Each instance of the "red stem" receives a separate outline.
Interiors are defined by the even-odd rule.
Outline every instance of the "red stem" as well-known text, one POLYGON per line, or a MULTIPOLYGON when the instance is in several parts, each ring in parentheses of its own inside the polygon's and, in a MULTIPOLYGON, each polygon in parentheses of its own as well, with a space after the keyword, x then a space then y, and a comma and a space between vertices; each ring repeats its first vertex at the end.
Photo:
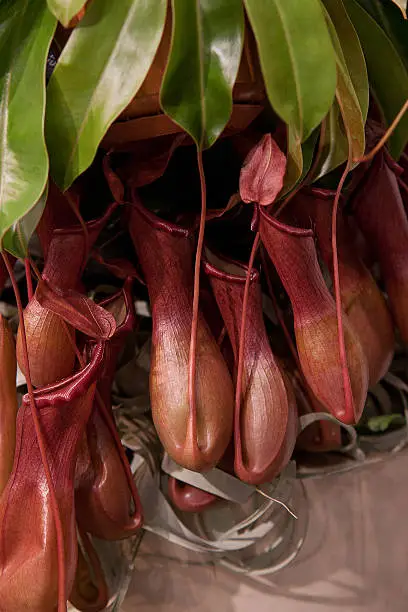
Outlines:
POLYGON ((58 612, 62 612, 66 611, 66 603, 67 599, 66 588, 66 579, 64 541, 62 524, 55 489, 53 482, 47 457, 43 435, 41 431, 40 419, 35 400, 33 387, 30 376, 29 360, 24 320, 24 313, 19 290, 11 264, 5 251, 3 251, 2 256, 10 278, 14 291, 22 334, 21 333, 23 353, 24 366, 32 416, 33 420, 38 444, 49 491, 51 507, 56 530, 58 567, 58 612))
POLYGON ((408 99, 407 99, 389 127, 386 131, 383 136, 371 151, 365 155, 360 158, 354 160, 355 163, 361 163, 371 161, 375 155, 385 144, 396 128, 408 109, 408 99))
POLYGON ((28 256, 27 259, 31 267, 33 272, 37 279, 37 281, 40 281, 41 279, 41 274, 38 268, 33 260, 28 256))
POLYGON ((194 444, 198 445, 196 438, 196 423, 197 419, 196 410, 196 365, 198 318, 200 282, 200 271, 205 229, 206 213, 206 184, 201 150, 197 148, 197 161, 200 180, 201 192, 201 213, 194 271, 194 284, 193 295, 192 318, 189 358, 188 389, 190 415, 189 424, 190 429, 191 437, 194 444))
POLYGON ((27 288, 28 298, 30 302, 33 296, 33 288, 31 272, 30 262, 28 258, 25 258, 24 263, 25 265, 26 281, 27 288))
POLYGON ((236 452, 238 452, 242 464, 242 454, 240 428, 240 413, 242 396, 243 376, 244 358, 245 338, 248 306, 249 294, 251 275, 257 250, 260 242, 260 235, 258 230, 255 236, 250 256, 246 277, 243 300, 239 341, 239 345, 237 370, 235 401, 235 414, 234 418, 235 424, 234 428, 236 433, 236 452))
POLYGON ((333 275, 335 295, 336 310, 338 334, 340 358, 343 380, 343 385, 345 396, 346 407, 352 406, 354 411, 354 400, 352 392, 348 367, 344 333, 340 283, 339 267, 337 243, 337 221, 338 207, 343 186, 351 167, 351 138, 349 141, 349 155, 347 163, 338 185, 334 199, 332 215, 332 239, 333 261, 333 275))

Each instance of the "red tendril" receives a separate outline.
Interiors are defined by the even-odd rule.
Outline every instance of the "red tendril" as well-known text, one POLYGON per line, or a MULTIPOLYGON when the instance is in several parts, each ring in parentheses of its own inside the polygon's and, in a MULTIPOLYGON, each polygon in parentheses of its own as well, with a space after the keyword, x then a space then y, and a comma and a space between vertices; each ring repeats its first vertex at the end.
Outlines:
POLYGON ((198 447, 198 443, 196 437, 196 424, 197 420, 196 407, 196 383, 197 341, 198 319, 199 302, 200 280, 200 271, 205 229, 206 213, 206 184, 201 150, 197 148, 197 161, 200 180, 201 194, 201 212, 198 238, 194 270, 194 284, 193 295, 192 318, 189 358, 188 393, 189 398, 190 416, 189 423, 191 438, 198 447))
POLYGON ((28 258, 27 257, 24 261, 26 278, 27 292, 29 301, 32 301, 31 300, 33 296, 33 286, 32 282, 31 271, 30 262, 28 258))

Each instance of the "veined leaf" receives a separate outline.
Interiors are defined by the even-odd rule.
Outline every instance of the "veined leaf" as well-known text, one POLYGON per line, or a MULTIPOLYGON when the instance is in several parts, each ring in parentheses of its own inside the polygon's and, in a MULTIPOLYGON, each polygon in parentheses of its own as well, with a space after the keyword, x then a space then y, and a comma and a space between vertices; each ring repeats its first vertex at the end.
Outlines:
POLYGON ((210 147, 218 137, 229 120, 232 109, 232 90, 238 71, 242 52, 244 25, 244 18, 242 0, 218 0, 214 2, 206 0, 172 0, 173 18, 172 44, 160 94, 161 105, 166 114, 190 134, 200 148, 210 147))
POLYGON ((50 10, 61 23, 66 27, 67 27, 72 18, 78 13, 85 4, 86 0, 47 0, 48 4, 50 10))
POLYGON ((44 136, 45 84, 45 69, 48 50, 55 30, 56 20, 47 8, 46 0, 17 0, 13 3, 14 17, 1 26, 0 36, 3 41, 7 39, 12 52, 8 54, 8 65, 2 64, 0 86, 0 244, 8 229, 27 213, 39 199, 44 189, 48 174, 48 159, 44 136), (13 30, 6 31, 7 27, 13 30))
POLYGON ((284 186, 282 191, 280 197, 284 196, 290 192, 297 184, 303 180, 310 169, 312 163, 315 146, 318 139, 320 130, 316 128, 309 137, 302 145, 291 128, 288 125, 287 134, 287 167, 284 182, 284 186))
POLYGON ((369 13, 382 28, 393 43, 399 53, 407 68, 408 68, 408 23, 404 16, 400 7, 392 0, 357 0, 360 5, 369 13))
POLYGON ((92 163, 100 141, 113 121, 128 104, 139 89, 151 65, 162 35, 166 16, 166 0, 93 0, 80 24, 73 31, 52 75, 47 88, 46 132, 52 177, 63 191, 92 163))
MULTIPOLYGON (((369 79, 375 96, 382 111, 387 124, 390 125, 408 98, 408 72, 396 48, 380 26, 376 22, 355 0, 344 0, 348 12, 356 29, 362 45, 367 64, 369 79)), ((389 142, 391 152, 397 160, 400 156, 408 140, 408 115, 406 114, 400 122, 390 138, 389 142)))
POLYGON ((359 103, 364 122, 367 117, 369 101, 369 87, 366 63, 361 45, 358 36, 354 27, 341 0, 322 0, 323 3, 334 27, 337 37, 338 45, 341 49, 341 56, 346 66, 359 103))
POLYGON ((29 212, 23 217, 14 223, 8 230, 4 236, 3 241, 3 248, 17 258, 26 258, 28 251, 28 243, 40 220, 46 204, 48 192, 48 182, 39 200, 29 212))
POLYGON ((243 0, 256 38, 262 70, 269 99, 274 110, 296 133, 298 140, 303 143, 326 115, 333 102, 336 84, 335 55, 319 0, 243 0))
MULTIPOLYGON (((348 39, 344 37, 341 42, 328 10, 324 9, 336 56, 337 76, 336 101, 332 108, 326 125, 325 144, 322 151, 321 162, 316 170, 316 179, 331 171, 344 162, 348 158, 349 148, 347 142, 347 133, 351 140, 351 152, 353 158, 359 158, 364 154, 365 142, 364 121, 360 105, 349 70, 349 65, 346 60, 343 50, 348 46, 348 39)), ((339 23, 343 15, 338 10, 340 5, 336 2, 334 13, 339 23)), ((365 91, 367 98, 363 95, 363 90, 360 90, 364 105, 368 103, 368 83, 365 91)), ((324 4, 335 4, 328 0, 323 0, 324 4)), ((353 60, 349 59, 350 65, 353 60)))

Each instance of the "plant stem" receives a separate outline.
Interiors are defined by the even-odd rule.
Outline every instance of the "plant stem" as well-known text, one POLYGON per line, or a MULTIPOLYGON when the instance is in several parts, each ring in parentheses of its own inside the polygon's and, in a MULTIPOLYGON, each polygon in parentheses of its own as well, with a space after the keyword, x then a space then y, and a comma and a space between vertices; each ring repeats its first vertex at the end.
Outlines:
POLYGON ((371 161, 376 154, 385 144, 394 131, 408 109, 408 98, 383 136, 371 151, 362 157, 354 160, 352 160, 356 163, 361 163, 371 161))
POLYGON ((339 182, 334 199, 332 215, 332 240, 333 262, 333 275, 338 333, 340 360, 342 371, 346 408, 350 405, 354 409, 354 400, 352 392, 347 360, 343 321, 343 314, 341 300, 341 294, 339 268, 337 241, 337 220, 338 208, 341 192, 348 174, 351 168, 352 160, 351 138, 349 138, 349 154, 346 166, 339 182))
POLYGON ((196 431, 197 414, 196 413, 196 396, 197 340, 199 305, 200 279, 200 275, 201 261, 204 239, 206 215, 206 184, 201 150, 197 147, 197 161, 200 180, 201 194, 201 211, 199 231, 194 270, 194 285, 193 294, 192 319, 189 358, 188 391, 190 414, 189 424, 190 430, 194 444, 198 446, 196 431))
POLYGON ((26 281, 27 288, 28 298, 30 302, 33 296, 33 286, 32 282, 31 271, 30 262, 28 258, 25 258, 24 263, 25 265, 26 281))

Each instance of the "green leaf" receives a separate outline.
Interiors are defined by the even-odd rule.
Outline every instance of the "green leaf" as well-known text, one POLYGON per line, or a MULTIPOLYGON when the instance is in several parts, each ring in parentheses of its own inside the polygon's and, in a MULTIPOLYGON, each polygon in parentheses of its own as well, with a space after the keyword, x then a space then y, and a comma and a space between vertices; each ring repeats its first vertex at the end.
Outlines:
MULTIPOLYGON (((360 105, 349 70, 343 50, 348 47, 348 40, 346 36, 341 43, 329 13, 326 9, 326 18, 336 55, 337 78, 336 95, 336 102, 332 107, 327 125, 326 144, 328 158, 322 155, 322 165, 317 174, 318 178, 331 171, 344 162, 348 157, 349 153, 348 138, 350 138, 351 151, 352 157, 358 159, 364 154, 365 146, 365 140, 364 121, 360 105)), ((340 4, 336 3, 333 13, 340 25, 342 17, 347 16, 343 10, 343 15, 339 11, 340 4)), ((365 95, 360 91, 364 106, 368 105, 368 83, 366 83, 365 95)), ((323 0, 327 4, 333 8, 332 0, 323 0)), ((350 65, 353 60, 349 59, 350 65)))
POLYGON ((335 55, 319 0, 243 0, 256 38, 262 70, 269 99, 274 110, 294 131, 298 140, 303 143, 326 115, 333 101, 336 83, 335 55))
POLYGON ((4 236, 3 241, 3 248, 16 257, 24 259, 27 255, 28 251, 28 243, 40 220, 46 204, 48 192, 48 184, 47 184, 40 198, 33 208, 23 217, 14 223, 4 236))
POLYGON ((0 244, 8 229, 27 213, 39 199, 44 189, 48 174, 48 159, 44 136, 45 84, 45 68, 49 47, 55 30, 56 20, 49 11, 45 0, 15 0, 12 6, 14 13, 6 23, 2 23, 0 29, 0 46, 6 39, 12 52, 7 54, 8 65, 2 57, 0 88, 0 244))
POLYGON ((25 38, 30 35, 32 22, 27 19, 22 19, 22 12, 21 14, 22 3, 11 0, 2 0, 0 3, 0 79, 8 70, 13 57, 24 45, 25 38))
POLYGON ((338 72, 338 83, 336 91, 336 97, 340 110, 344 124, 347 129, 346 133, 350 140, 350 144, 352 159, 359 159, 364 155, 365 147, 365 137, 364 122, 359 103, 347 71, 343 71, 339 65, 338 72))
POLYGON ((232 90, 238 71, 242 51, 244 27, 242 0, 218 0, 214 2, 206 0, 172 0, 173 16, 172 44, 160 94, 161 105, 166 114, 190 134, 200 148, 210 147, 216 140, 229 120, 232 110, 232 90))
POLYGON ((317 180, 326 175, 339 166, 344 163, 348 156, 348 143, 343 121, 337 100, 335 100, 326 118, 325 128, 325 132, 320 160, 312 177, 313 181, 317 180))
POLYGON ((320 130, 316 128, 302 146, 300 142, 296 137, 294 132, 288 125, 287 136, 288 147, 287 154, 287 167, 284 182, 284 186, 282 191, 280 197, 284 196, 290 192, 297 184, 303 180, 310 169, 312 163, 315 146, 318 138, 320 130))
POLYGON ((80 24, 74 29, 51 77, 47 91, 46 134, 52 176, 59 187, 64 191, 92 163, 100 141, 113 121, 128 104, 140 87, 151 65, 162 35, 166 13, 166 0, 93 0, 80 24))
POLYGON ((408 23, 404 16, 400 7, 392 0, 357 0, 360 5, 369 13, 382 28, 393 43, 408 69, 408 23))
MULTIPOLYGON (((388 125, 393 121, 408 97, 408 72, 396 48, 380 26, 376 22, 355 0, 344 0, 345 5, 360 38, 366 60, 370 84, 388 125)), ((398 159, 408 140, 408 115, 406 114, 400 122, 390 138, 389 142, 392 155, 398 159)))
POLYGON ((359 103, 364 122, 367 117, 369 101, 369 87, 366 63, 361 45, 355 29, 346 11, 342 0, 322 0, 330 19, 336 35, 336 39, 334 42, 335 50, 337 48, 343 63, 346 66, 359 103))
POLYGON ((78 13, 85 4, 86 0, 47 0, 49 9, 62 24, 67 27, 72 18, 78 13))
POLYGON ((320 161, 316 169, 313 179, 318 179, 330 172, 346 161, 349 151, 347 133, 351 139, 352 158, 359 158, 364 154, 365 144, 364 120, 359 101, 363 104, 365 116, 368 109, 368 81, 364 58, 354 29, 340 0, 323 0, 326 19, 335 51, 337 72, 336 100, 333 104, 326 121, 324 138, 320 161), (359 97, 356 92, 355 85, 359 92, 359 97))
POLYGON ((383 432, 387 430, 392 426, 403 426, 405 423, 405 419, 403 415, 396 413, 392 414, 375 416, 370 418, 367 422, 367 426, 370 431, 376 433, 383 432))

